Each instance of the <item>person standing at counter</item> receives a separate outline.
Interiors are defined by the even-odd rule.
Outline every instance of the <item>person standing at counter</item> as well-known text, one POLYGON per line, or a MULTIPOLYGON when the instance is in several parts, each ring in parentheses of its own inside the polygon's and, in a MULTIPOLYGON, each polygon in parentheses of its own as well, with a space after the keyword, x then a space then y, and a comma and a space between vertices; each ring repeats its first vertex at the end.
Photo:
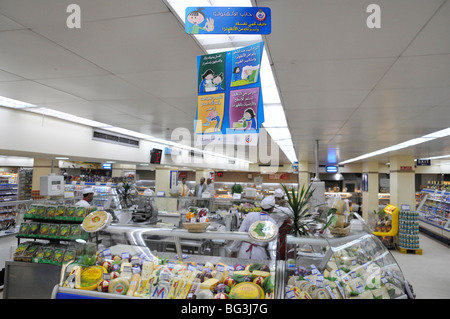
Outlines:
MULTIPOLYGON (((264 260, 268 258, 267 248, 268 244, 263 242, 238 241, 234 241, 229 247, 233 255, 237 253, 237 258, 264 260)), ((262 220, 267 220, 272 222, 276 225, 276 221, 270 216, 275 206, 275 201, 274 196, 266 196, 261 202, 261 208, 264 210, 260 212, 252 212, 247 214, 238 231, 241 232, 248 232, 252 224, 257 221, 262 220)))
POLYGON ((186 184, 186 178, 182 178, 182 182, 177 185, 179 192, 180 196, 184 197, 189 195, 189 188, 186 184))
POLYGON ((90 207, 91 206, 90 204, 92 201, 94 197, 94 189, 92 188, 84 188, 82 191, 83 199, 82 199, 75 203, 76 206, 90 207))
POLYGON ((200 184, 197 184, 195 187, 194 196, 202 198, 202 193, 206 190, 205 179, 206 178, 202 177, 200 179, 200 184))
POLYGON ((211 178, 208 178, 206 181, 206 189, 205 191, 209 193, 211 196, 212 197, 216 196, 215 195, 215 191, 214 186, 211 182, 211 178))

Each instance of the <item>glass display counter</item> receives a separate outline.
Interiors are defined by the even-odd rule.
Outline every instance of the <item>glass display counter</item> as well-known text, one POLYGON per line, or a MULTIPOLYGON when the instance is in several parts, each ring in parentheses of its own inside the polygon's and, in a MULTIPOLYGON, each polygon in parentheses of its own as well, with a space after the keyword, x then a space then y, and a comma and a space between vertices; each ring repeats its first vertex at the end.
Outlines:
POLYGON ((276 241, 254 243, 265 247, 268 254, 265 260, 235 258, 226 247, 227 243, 238 241, 254 241, 247 233, 208 231, 197 233, 175 228, 152 228, 133 225, 111 225, 100 232, 99 237, 101 243, 93 265, 69 264, 62 273, 61 284, 54 287, 53 298, 136 298, 159 299, 268 299, 279 298, 283 296, 282 286, 276 284, 277 271, 276 250, 276 241))
POLYGON ((332 237, 326 236, 318 238, 305 238, 288 236, 287 241, 290 259, 285 262, 285 276, 282 280, 285 284, 285 298, 290 299, 404 299, 413 296, 400 268, 391 254, 377 237, 366 232, 354 232, 344 237, 332 237))

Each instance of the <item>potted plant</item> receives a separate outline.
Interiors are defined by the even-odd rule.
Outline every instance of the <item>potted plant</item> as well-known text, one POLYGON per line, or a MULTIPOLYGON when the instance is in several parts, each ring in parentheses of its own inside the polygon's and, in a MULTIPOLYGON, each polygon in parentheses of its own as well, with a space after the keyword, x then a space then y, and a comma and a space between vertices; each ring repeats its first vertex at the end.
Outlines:
POLYGON ((327 213, 326 220, 319 218, 314 218, 311 212, 313 207, 311 207, 310 202, 315 189, 311 189, 311 183, 306 188, 303 184, 296 192, 293 186, 290 192, 284 184, 281 184, 287 197, 290 210, 290 213, 286 213, 290 220, 291 221, 288 233, 294 236, 307 236, 311 235, 311 227, 313 223, 320 222, 324 224, 320 231, 322 232, 336 221, 336 208, 331 208, 327 213))
POLYGON ((136 194, 136 190, 134 188, 133 184, 129 183, 125 181, 125 182, 118 184, 117 191, 120 197, 123 207, 126 208, 131 207, 133 203, 133 198, 134 198, 136 194))

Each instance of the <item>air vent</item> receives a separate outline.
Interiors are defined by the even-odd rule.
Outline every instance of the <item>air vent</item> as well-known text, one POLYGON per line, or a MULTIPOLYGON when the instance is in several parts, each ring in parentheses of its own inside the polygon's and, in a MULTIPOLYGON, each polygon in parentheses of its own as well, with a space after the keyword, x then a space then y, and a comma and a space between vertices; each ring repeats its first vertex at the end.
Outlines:
POLYGON ((139 146, 139 140, 128 137, 110 132, 95 130, 93 130, 93 140, 101 141, 111 143, 138 148, 139 146))

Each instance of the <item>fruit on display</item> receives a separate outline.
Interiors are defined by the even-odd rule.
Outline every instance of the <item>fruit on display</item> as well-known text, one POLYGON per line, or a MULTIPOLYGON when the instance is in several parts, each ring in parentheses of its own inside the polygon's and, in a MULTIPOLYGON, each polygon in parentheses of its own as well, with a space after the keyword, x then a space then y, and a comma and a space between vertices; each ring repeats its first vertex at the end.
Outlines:
POLYGON ((213 264, 207 261, 205 264, 180 262, 170 262, 154 256, 135 256, 128 258, 121 258, 117 256, 106 255, 102 252, 98 252, 96 256, 95 265, 91 266, 75 264, 65 280, 63 287, 73 287, 79 289, 88 289, 103 293, 116 294, 151 299, 223 299, 238 298, 267 299, 273 298, 274 285, 271 273, 267 265, 256 263, 246 265, 236 264, 230 265, 220 262, 213 264))
POLYGON ((206 208, 202 208, 190 207, 188 212, 186 214, 186 222, 189 223, 197 222, 198 223, 202 223, 209 222, 208 213, 208 209, 206 208))

